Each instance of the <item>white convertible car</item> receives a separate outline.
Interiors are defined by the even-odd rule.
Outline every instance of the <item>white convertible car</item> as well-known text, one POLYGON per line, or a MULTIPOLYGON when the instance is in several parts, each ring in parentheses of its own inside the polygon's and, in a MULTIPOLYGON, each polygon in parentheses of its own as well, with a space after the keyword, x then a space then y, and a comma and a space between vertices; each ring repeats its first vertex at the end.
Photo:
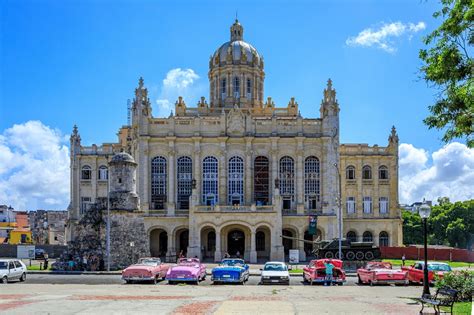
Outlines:
POLYGON ((290 277, 288 267, 285 263, 281 262, 267 262, 264 266, 261 273, 261 284, 284 284, 289 285, 290 277))

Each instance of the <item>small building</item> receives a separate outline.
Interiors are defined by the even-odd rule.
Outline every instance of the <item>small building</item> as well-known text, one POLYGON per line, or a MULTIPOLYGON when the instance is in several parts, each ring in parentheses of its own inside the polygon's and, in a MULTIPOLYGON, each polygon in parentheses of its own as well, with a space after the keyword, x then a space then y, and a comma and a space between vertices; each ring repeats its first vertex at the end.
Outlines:
POLYGON ((63 245, 66 243, 65 238, 65 228, 67 216, 67 211, 43 210, 37 210, 35 211, 31 211, 28 213, 29 217, 29 224, 32 232, 32 236, 34 243, 38 245, 41 244, 63 245))

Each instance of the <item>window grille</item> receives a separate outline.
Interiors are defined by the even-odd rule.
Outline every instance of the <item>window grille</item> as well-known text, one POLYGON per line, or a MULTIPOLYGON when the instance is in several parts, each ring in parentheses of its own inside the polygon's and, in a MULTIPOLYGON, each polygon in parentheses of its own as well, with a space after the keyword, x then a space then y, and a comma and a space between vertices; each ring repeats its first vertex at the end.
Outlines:
POLYGON ((288 156, 285 156, 280 159, 280 170, 279 174, 280 180, 280 193, 282 196, 289 197, 291 201, 294 201, 294 191, 295 193, 294 184, 294 159, 288 156))
POLYGON ((91 197, 81 197, 80 213, 83 214, 88 210, 91 204, 91 197))
POLYGON ((185 156, 178 158, 177 163, 177 203, 178 209, 189 209, 189 198, 192 193, 192 158, 185 156))
POLYGON ((367 165, 363 167, 362 173, 363 179, 367 179, 368 180, 372 179, 372 176, 371 167, 367 165))
POLYGON ((369 214, 372 213, 372 198, 370 197, 363 197, 363 210, 365 214, 369 214))
POLYGON ((161 156, 159 156, 152 159, 151 166, 151 209, 164 209, 167 198, 167 162, 165 158, 161 156))
POLYGON ((380 197, 379 200, 379 206, 380 212, 381 214, 385 214, 388 213, 388 198, 386 197, 380 197))
POLYGON ((363 242, 373 242, 373 237, 371 232, 367 231, 366 230, 363 234, 363 242))
POLYGON ((320 165, 318 157, 311 156, 306 158, 304 167, 305 189, 305 201, 308 205, 309 202, 309 209, 317 209, 320 201, 320 165))
POLYGON ((247 86, 246 91, 248 100, 249 99, 251 99, 251 87, 252 87, 251 83, 251 79, 247 79, 247 86))
POLYGON ((388 172, 388 168, 385 166, 380 166, 379 169, 379 179, 384 180, 385 180, 389 179, 388 172))
POLYGON ((350 214, 354 214, 356 212, 355 209, 355 197, 347 197, 346 203, 347 213, 350 214))
POLYGON ((254 166, 254 198, 256 205, 261 206, 269 204, 269 161, 267 157, 261 156, 255 157, 254 166))
POLYGON ((98 178, 100 180, 107 180, 108 178, 108 168, 105 166, 101 166, 99 167, 98 178))
POLYGON ((385 246, 389 246, 389 236, 387 232, 383 231, 379 233, 379 245, 380 247, 385 246))
POLYGON ((350 180, 354 180, 355 178, 355 167, 353 166, 348 166, 346 169, 346 179, 350 180))
POLYGON ((202 189, 202 201, 204 204, 214 206, 218 201, 218 160, 214 157, 206 157, 203 161, 202 189))
POLYGON ((234 96, 235 98, 239 98, 240 96, 240 79, 238 77, 234 77, 234 96))
POLYGON ((92 176, 92 172, 91 167, 86 165, 87 166, 83 166, 81 170, 81 179, 84 180, 91 180, 92 176))
POLYGON ((233 156, 229 161, 228 172, 228 204, 233 205, 241 205, 243 202, 244 193, 243 195, 243 181, 244 177, 243 162, 242 158, 237 156, 233 156))
POLYGON ((225 99, 227 93, 226 92, 227 85, 226 78, 223 78, 221 82, 221 91, 222 99, 225 99))

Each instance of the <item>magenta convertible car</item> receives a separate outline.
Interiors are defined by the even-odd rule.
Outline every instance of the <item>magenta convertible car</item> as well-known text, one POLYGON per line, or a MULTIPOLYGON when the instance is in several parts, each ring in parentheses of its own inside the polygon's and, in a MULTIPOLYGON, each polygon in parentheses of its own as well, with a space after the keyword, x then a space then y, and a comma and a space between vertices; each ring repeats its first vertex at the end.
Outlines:
POLYGON ((197 284, 201 281, 205 279, 206 275, 206 266, 200 262, 199 258, 181 258, 176 265, 169 268, 166 275, 166 279, 170 285, 176 282, 193 282, 197 284))

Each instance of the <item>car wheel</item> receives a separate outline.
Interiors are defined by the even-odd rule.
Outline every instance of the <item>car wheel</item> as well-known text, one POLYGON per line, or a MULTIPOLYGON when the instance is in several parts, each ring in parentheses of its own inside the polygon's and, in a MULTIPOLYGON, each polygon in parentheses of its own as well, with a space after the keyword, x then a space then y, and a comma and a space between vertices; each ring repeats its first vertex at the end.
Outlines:
POLYGON ((305 284, 309 283, 308 282, 303 272, 303 283, 305 284))
POLYGON ((363 283, 359 275, 358 277, 358 285, 363 285, 363 283))
POLYGON ((125 280, 126 285, 127 284, 130 284, 130 280, 125 280))
POLYGON ((24 282, 26 279, 26 273, 23 273, 19 280, 22 282, 24 282))
POLYGON ((4 276, 2 279, 2 283, 6 284, 7 282, 8 284, 8 280, 7 276, 4 276))

